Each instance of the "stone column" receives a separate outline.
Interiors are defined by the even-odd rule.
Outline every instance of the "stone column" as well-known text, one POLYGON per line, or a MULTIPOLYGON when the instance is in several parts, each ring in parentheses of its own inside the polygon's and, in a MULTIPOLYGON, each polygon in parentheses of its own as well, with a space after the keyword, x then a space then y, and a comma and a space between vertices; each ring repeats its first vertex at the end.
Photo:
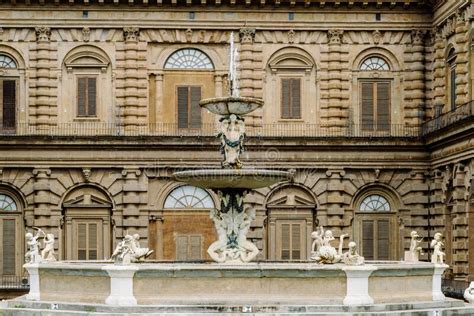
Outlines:
POLYGON ((432 293, 433 301, 444 301, 446 298, 441 290, 442 280, 442 275, 445 269, 448 268, 448 265, 442 264, 435 264, 433 275, 432 284, 432 293))
POLYGON ((456 16, 455 39, 457 45, 456 50, 456 96, 456 106, 462 105, 468 102, 469 88, 469 51, 470 53, 469 33, 470 23, 466 17, 468 14, 467 9, 463 9, 458 12, 456 16))
POLYGON ((40 283, 39 268, 39 264, 37 263, 28 263, 23 265, 24 268, 28 271, 30 287, 29 293, 25 296, 27 300, 32 300, 36 301, 40 300, 40 283))
POLYGON ((326 171, 327 181, 326 197, 327 206, 326 204, 327 212, 327 226, 331 228, 335 236, 339 236, 342 232, 343 225, 344 207, 344 198, 345 190, 343 182, 346 173, 344 169, 333 168, 326 171))
POLYGON ((105 301, 105 304, 109 305, 120 306, 126 306, 137 305, 137 301, 133 293, 133 278, 135 273, 139 268, 135 265, 112 265, 101 268, 109 274, 110 278, 110 284, 111 292, 105 301))
POLYGON ((435 116, 440 114, 446 101, 445 99, 446 95, 446 85, 445 62, 445 43, 441 29, 435 29, 435 39, 433 57, 433 81, 434 79, 433 87, 434 91, 433 96, 434 101, 433 104, 434 107, 433 111, 435 116))
POLYGON ((404 89, 405 93, 404 106, 405 125, 416 126, 421 123, 424 116, 425 97, 424 56, 424 41, 426 32, 422 30, 413 30, 411 33, 411 40, 407 43, 405 53, 405 80, 404 89))
POLYGON ((33 170, 34 182, 33 190, 35 191, 34 196, 34 202, 35 206, 34 210, 35 220, 35 226, 39 226, 38 227, 46 225, 50 223, 51 209, 50 200, 50 196, 49 189, 50 191, 49 179, 52 171, 48 168, 39 168, 33 170))
POLYGON ((329 42, 328 45, 329 49, 328 56, 328 90, 329 94, 328 107, 328 125, 332 127, 335 126, 343 126, 347 124, 348 113, 343 110, 341 75, 341 46, 343 35, 343 30, 335 29, 328 31, 328 38, 329 42))
POLYGON ((362 305, 373 304, 374 302, 373 298, 369 294, 369 278, 373 271, 377 270, 377 267, 369 265, 365 265, 361 266, 345 266, 341 269, 346 273, 347 281, 346 296, 343 301, 343 305, 362 305))

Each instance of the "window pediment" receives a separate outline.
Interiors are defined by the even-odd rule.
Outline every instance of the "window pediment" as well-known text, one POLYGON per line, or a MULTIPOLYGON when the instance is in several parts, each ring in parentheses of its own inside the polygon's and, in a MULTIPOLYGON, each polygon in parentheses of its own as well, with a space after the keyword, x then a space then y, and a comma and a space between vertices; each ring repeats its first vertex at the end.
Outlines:
POLYGON ((284 54, 275 58, 270 62, 269 66, 272 71, 285 70, 300 70, 311 71, 313 65, 311 61, 307 58, 303 56, 299 55, 291 54, 284 54))
POLYGON ((109 64, 109 60, 104 56, 94 51, 82 51, 77 53, 73 54, 65 59, 64 63, 68 72, 72 71, 75 68, 94 68, 101 69, 102 72, 105 72, 109 64))
POLYGON ((64 202, 63 205, 65 207, 111 207, 111 204, 107 201, 95 196, 89 194, 85 194, 79 196, 75 198, 64 202))

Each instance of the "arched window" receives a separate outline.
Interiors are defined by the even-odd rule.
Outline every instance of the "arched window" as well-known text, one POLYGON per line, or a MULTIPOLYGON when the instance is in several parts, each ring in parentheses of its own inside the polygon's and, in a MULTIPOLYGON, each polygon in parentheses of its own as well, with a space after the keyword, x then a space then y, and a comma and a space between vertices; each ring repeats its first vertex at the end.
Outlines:
POLYGON ((177 51, 170 56, 167 60, 165 64, 165 69, 201 69, 210 70, 214 69, 213 63, 207 55, 201 51, 196 49, 190 48, 186 48, 177 51))
POLYGON ((389 71, 390 69, 389 65, 388 64, 385 60, 380 57, 376 56, 372 56, 367 58, 361 63, 360 70, 365 71, 389 71))
POLYGON ((449 102, 451 110, 454 110, 456 107, 456 96, 457 98, 456 91, 456 57, 457 59, 456 53, 454 48, 450 48, 447 58, 447 85, 449 102))
POLYGON ((355 236, 360 248, 362 255, 369 260, 393 260, 397 258, 397 238, 396 217, 389 198, 381 194, 373 192, 364 195, 356 206, 355 227, 355 236))
POLYGON ((20 208, 13 196, 7 193, 3 192, 0 195, 0 241, 1 239, 0 248, 0 276, 20 276, 22 272, 21 266, 22 262, 21 257, 21 250, 19 251, 22 247, 21 226, 22 224, 20 208))
POLYGON ((390 212, 390 205, 388 201, 382 196, 377 194, 372 194, 374 195, 370 195, 363 200, 360 206, 360 211, 367 212, 390 212))
POLYGON ((167 209, 182 209, 191 208, 206 209, 210 209, 214 208, 214 204, 212 199, 210 195, 204 190, 200 188, 192 186, 187 185, 181 186, 173 190, 168 196, 165 201, 164 207, 167 209))
POLYGON ((17 65, 15 61, 9 56, 4 54, 0 54, 0 68, 17 68, 17 65))
MULTIPOLYGON (((372 79, 361 80, 360 84, 361 106, 361 125, 363 131, 390 131, 391 91, 391 82, 386 79, 372 79)), ((369 56, 361 62, 360 69, 362 71, 389 71, 390 69, 389 65, 383 58, 376 56, 369 56)))

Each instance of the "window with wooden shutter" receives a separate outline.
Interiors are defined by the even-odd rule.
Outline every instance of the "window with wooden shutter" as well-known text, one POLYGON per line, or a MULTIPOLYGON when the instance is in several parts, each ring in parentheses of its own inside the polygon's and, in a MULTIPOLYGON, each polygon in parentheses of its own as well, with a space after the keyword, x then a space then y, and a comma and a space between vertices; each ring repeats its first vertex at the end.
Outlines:
POLYGON ((2 227, 2 241, 3 239, 2 248, 2 275, 15 275, 16 273, 16 219, 4 219, 1 221, 2 227))
POLYGON ((77 83, 77 106, 78 110, 77 112, 79 117, 96 117, 97 97, 97 81, 96 77, 79 77, 77 83))
POLYGON ((202 259, 202 235, 178 235, 176 238, 176 259, 181 261, 190 260, 198 260, 202 259))
POLYGON ((374 243, 374 222, 371 220, 366 220, 362 221, 362 255, 365 259, 369 260, 373 260, 375 256, 374 243))
POLYGON ((201 128, 201 107, 199 106, 199 102, 201 99, 201 86, 177 86, 177 99, 178 121, 178 128, 201 128))
POLYGON ((278 225, 279 232, 276 234, 280 236, 280 254, 279 259, 284 260, 298 260, 303 259, 302 254, 305 249, 303 249, 303 241, 304 235, 302 231, 303 227, 302 223, 291 223, 291 221, 287 221, 278 225))
POLYGON ((391 260, 390 249, 390 219, 374 219, 372 220, 362 220, 362 255, 368 260, 391 260))
POLYGON ((15 129, 16 121, 16 80, 1 80, 2 112, 2 128, 8 130, 15 129))
POLYGON ((281 80, 281 117, 284 119, 297 119, 301 118, 301 79, 297 78, 286 78, 281 80))
POLYGON ((98 260, 98 223, 77 223, 77 256, 78 260, 98 260))
POLYGON ((451 110, 454 110, 456 107, 456 73, 455 64, 452 64, 450 70, 450 100, 451 110))
POLYGON ((390 120, 391 86, 389 82, 384 82, 380 81, 378 82, 361 82, 361 124, 362 130, 390 131, 390 120))

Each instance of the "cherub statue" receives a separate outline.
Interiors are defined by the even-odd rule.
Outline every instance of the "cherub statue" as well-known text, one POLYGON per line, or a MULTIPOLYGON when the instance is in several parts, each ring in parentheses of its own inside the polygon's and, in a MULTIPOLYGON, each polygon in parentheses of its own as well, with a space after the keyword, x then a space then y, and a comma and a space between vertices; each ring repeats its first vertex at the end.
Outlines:
POLYGON ((25 234, 25 237, 28 251, 25 254, 25 262, 30 263, 34 263, 41 262, 41 257, 39 254, 39 244, 38 239, 41 238, 45 237, 45 233, 41 229, 33 227, 33 229, 36 229, 37 231, 35 235, 29 232, 25 234))
POLYGON ((140 238, 138 234, 131 235, 127 234, 122 241, 118 243, 110 259, 117 263, 121 263, 128 264, 128 263, 141 261, 153 253, 153 251, 148 248, 141 248, 139 242, 139 238, 140 238))
POLYGON ((364 257, 360 256, 357 251, 356 248, 357 244, 353 241, 350 241, 348 245, 349 249, 348 251, 343 254, 342 259, 343 263, 347 265, 360 265, 364 264, 364 257))
POLYGON ((470 282, 470 284, 468 288, 464 291, 464 299, 470 303, 470 304, 474 304, 474 282, 470 282))
POLYGON ((410 250, 409 251, 405 251, 405 261, 414 262, 418 262, 420 254, 424 254, 422 253, 422 249, 423 248, 418 245, 422 242, 423 238, 418 235, 416 231, 412 231, 410 234, 411 238, 410 246, 410 250))
POLYGON ((334 238, 331 230, 327 230, 324 232, 323 226, 320 226, 317 231, 312 233, 312 237, 315 239, 313 243, 313 250, 310 259, 323 264, 328 264, 340 262, 342 257, 342 250, 343 240, 347 235, 345 234, 340 236, 339 248, 337 251, 330 243, 334 238), (316 245, 316 251, 314 249, 316 245))
POLYGON ((151 255, 154 251, 149 249, 150 248, 141 248, 139 242, 140 237, 139 234, 134 234, 130 242, 130 245, 132 256, 134 260, 132 261, 138 261, 142 260, 151 255))
POLYGON ((56 261, 54 246, 55 239, 54 234, 46 234, 46 236, 43 241, 44 245, 44 247, 42 251, 41 252, 41 258, 45 261, 56 261))
POLYGON ((442 250, 444 246, 444 244, 441 240, 442 238, 442 234, 437 232, 434 236, 434 238, 431 242, 431 247, 433 247, 433 253, 431 257, 431 262, 434 263, 444 263, 444 260, 445 254, 442 250))
POLYGON ((245 130, 244 123, 243 119, 232 113, 229 117, 225 117, 221 119, 221 130, 218 136, 221 140, 221 151, 224 155, 224 160, 221 165, 225 168, 241 168, 240 154, 244 151, 243 142, 245 135, 245 130))

